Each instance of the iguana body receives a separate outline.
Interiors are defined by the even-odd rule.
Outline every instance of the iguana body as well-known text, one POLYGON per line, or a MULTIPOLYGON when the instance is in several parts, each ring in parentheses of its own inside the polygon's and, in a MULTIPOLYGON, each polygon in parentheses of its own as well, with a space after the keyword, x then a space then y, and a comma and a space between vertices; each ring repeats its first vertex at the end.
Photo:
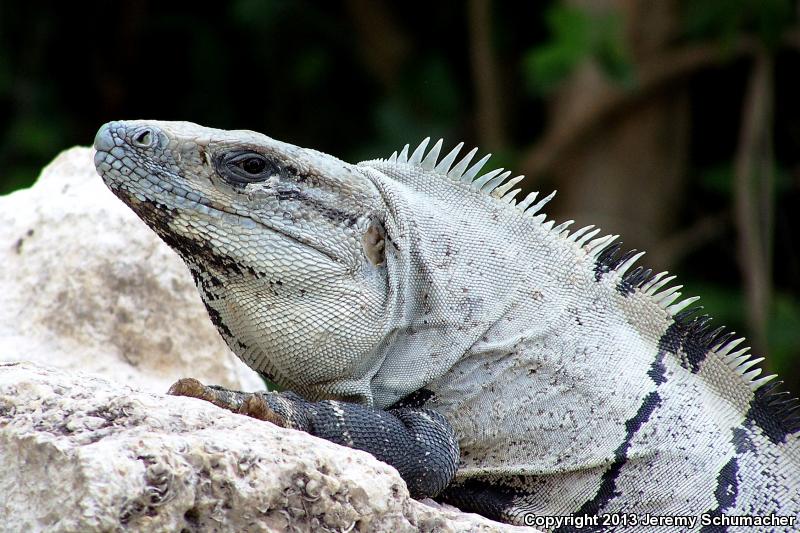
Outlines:
MULTIPOLYGON (((110 188, 183 257, 190 269, 214 323, 232 350, 254 369, 297 394, 257 395, 262 417, 368 451, 396 466, 417 495, 438 494, 445 501, 504 521, 530 524, 531 515, 626 513, 691 516, 800 514, 800 435, 792 401, 767 386, 746 350, 736 350, 741 340, 710 328, 706 317, 695 318, 667 276, 632 267, 639 254, 617 258, 613 236, 599 237, 590 227, 571 232, 537 213, 549 197, 534 205, 534 195, 516 205, 507 172, 494 171, 478 176, 485 159, 469 168, 474 151, 459 159, 459 147, 443 157, 437 145, 353 165, 322 153, 285 144, 254 132, 213 130, 188 123, 132 121, 105 124, 95 139, 97 169, 110 188)), ((208 390, 194 394, 243 411, 248 395, 208 390)))

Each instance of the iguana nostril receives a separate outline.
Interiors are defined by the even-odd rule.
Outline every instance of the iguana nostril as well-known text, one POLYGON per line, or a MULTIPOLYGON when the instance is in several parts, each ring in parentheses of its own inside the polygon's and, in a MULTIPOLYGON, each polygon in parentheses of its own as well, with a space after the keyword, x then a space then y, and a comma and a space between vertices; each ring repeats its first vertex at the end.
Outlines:
POLYGON ((143 129, 135 134, 133 138, 133 144, 137 146, 145 148, 151 146, 153 138, 152 130, 148 129, 143 129))

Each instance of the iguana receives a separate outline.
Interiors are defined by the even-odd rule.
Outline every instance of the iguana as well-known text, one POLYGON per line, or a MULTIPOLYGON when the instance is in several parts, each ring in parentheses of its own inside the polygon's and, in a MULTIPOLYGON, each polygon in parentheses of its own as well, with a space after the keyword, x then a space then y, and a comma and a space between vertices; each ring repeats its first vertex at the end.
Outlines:
MULTIPOLYGON (((695 517, 681 529, 718 530, 762 515, 762 529, 791 530, 800 524, 800 432, 795 401, 759 374, 758 362, 733 334, 712 326, 667 274, 633 266, 643 253, 620 254, 616 236, 602 236, 591 226, 569 232, 571 221, 556 225, 539 211, 553 195, 516 200, 518 178, 501 169, 480 174, 488 155, 473 164, 476 148, 460 158, 463 142, 442 156, 442 140, 428 150, 428 138, 411 152, 408 145, 388 158, 349 164, 324 153, 287 144, 255 132, 209 129, 187 122, 121 121, 105 124, 95 136, 95 165, 107 186, 185 260, 212 320, 229 346, 247 365, 291 392, 246 394, 181 379, 170 392, 204 398, 224 407, 369 452, 397 468, 414 496, 429 496, 510 524, 542 524, 535 517, 602 516, 583 531, 624 525, 649 531, 646 517, 695 517)), ((547 524, 568 531, 577 523, 565 519, 547 524)))

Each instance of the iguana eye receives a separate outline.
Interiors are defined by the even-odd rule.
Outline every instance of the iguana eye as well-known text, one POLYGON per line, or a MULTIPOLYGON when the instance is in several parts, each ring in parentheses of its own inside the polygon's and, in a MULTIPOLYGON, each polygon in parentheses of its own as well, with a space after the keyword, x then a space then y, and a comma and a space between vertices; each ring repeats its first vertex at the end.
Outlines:
POLYGON ((239 165, 243 170, 249 174, 254 175, 258 175, 263 172, 266 166, 266 162, 263 158, 255 157, 250 157, 240 162, 239 165))
POLYGON ((272 161, 262 154, 255 152, 234 151, 223 154, 216 161, 216 168, 218 173, 228 182, 235 185, 245 185, 249 183, 264 181, 275 175, 280 173, 280 168, 272 161))

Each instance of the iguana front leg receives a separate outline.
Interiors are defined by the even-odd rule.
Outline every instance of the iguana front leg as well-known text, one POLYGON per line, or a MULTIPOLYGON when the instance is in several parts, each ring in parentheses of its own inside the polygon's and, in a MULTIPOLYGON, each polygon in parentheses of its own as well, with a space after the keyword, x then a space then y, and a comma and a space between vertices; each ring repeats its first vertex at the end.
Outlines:
POLYGON ((167 394, 194 397, 208 401, 221 408, 270 422, 282 427, 301 430, 341 445, 366 451, 397 469, 407 485, 412 496, 419 498, 435 496, 447 486, 455 473, 460 455, 458 444, 451 426, 443 416, 431 410, 415 408, 397 408, 384 411, 353 403, 328 400, 312 403, 291 392, 264 392, 248 393, 230 390, 216 386, 207 386, 192 378, 184 378, 171 386, 167 394))

